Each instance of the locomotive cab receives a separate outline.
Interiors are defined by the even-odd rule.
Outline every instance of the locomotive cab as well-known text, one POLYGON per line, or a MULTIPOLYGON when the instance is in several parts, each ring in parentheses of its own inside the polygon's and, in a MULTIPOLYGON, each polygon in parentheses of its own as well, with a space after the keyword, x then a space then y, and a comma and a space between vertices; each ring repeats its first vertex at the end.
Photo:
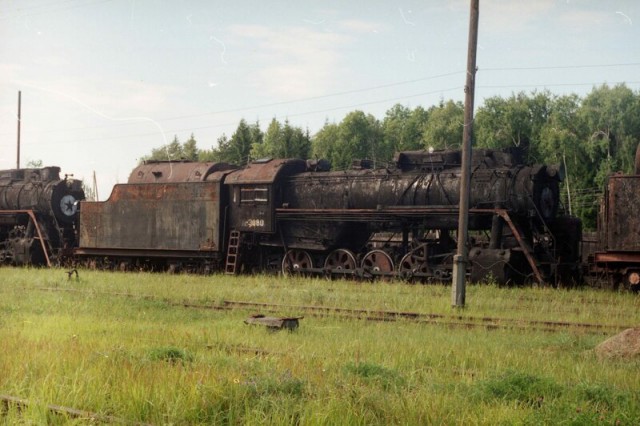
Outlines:
POLYGON ((243 232, 271 233, 276 233, 275 209, 282 205, 283 198, 281 181, 288 176, 305 171, 307 166, 306 161, 297 159, 265 159, 256 161, 248 165, 243 169, 227 177, 225 183, 230 187, 230 202, 231 214, 230 219, 231 229, 243 232))

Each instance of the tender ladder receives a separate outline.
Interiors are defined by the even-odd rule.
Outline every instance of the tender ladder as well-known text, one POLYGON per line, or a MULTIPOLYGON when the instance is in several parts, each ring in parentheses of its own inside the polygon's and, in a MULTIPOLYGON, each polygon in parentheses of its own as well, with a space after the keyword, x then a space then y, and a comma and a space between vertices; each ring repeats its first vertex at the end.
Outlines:
POLYGON ((226 260, 225 270, 225 274, 233 275, 237 273, 238 259, 239 255, 240 237, 240 232, 236 230, 231 230, 229 237, 228 248, 226 260))

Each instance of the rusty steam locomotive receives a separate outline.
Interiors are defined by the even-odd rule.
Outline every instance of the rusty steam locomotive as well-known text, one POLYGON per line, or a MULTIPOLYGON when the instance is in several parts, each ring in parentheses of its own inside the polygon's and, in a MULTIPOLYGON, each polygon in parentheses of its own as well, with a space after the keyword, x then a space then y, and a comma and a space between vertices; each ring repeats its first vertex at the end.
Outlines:
MULTIPOLYGON (((206 272, 277 271, 286 274, 321 274, 329 277, 400 278, 430 282, 450 279, 456 243, 461 153, 457 151, 417 151, 397 153, 393 168, 371 168, 368 161, 358 161, 350 171, 331 171, 325 161, 290 159, 263 159, 242 167, 221 163, 179 162, 148 162, 134 169, 127 183, 116 185, 107 202, 85 202, 80 183, 70 178, 60 179, 58 168, 0 171, 0 255, 5 263, 37 264, 66 258, 92 266, 121 269, 180 270, 206 272)), ((562 214, 559 199, 560 169, 548 165, 523 165, 516 151, 474 150, 472 168, 469 225, 470 232, 468 272, 472 281, 494 279, 501 283, 542 282, 559 283, 573 281, 580 275, 581 221, 562 214)))
POLYGON ((47 167, 38 169, 25 169, 0 171, 0 263, 9 263, 18 265, 37 264, 50 265, 71 254, 71 250, 77 245, 77 235, 76 230, 79 217, 78 202, 85 198, 81 182, 66 176, 61 179, 59 167, 47 167))

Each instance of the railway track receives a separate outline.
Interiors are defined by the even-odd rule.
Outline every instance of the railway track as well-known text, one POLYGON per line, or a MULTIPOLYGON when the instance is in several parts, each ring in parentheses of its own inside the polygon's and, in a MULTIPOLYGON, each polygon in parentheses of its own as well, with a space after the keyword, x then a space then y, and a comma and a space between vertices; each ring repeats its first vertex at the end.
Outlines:
MULTIPOLYGON (((88 424, 113 424, 143 426, 152 426, 151 424, 132 421, 118 417, 107 415, 97 413, 58 405, 47 404, 45 409, 49 412, 65 418, 85 422, 88 424)), ((0 395, 0 419, 2 410, 7 411, 13 407, 19 411, 27 410, 30 406, 39 405, 31 401, 13 396, 7 395, 0 395)))
POLYGON ((285 312, 317 317, 329 317, 358 320, 391 322, 396 321, 404 321, 452 327, 471 328, 532 330, 549 332, 570 331, 605 335, 634 327, 630 325, 607 324, 561 321, 537 320, 504 317, 472 316, 466 315, 380 310, 363 309, 310 305, 293 305, 248 301, 224 300, 216 304, 204 304, 187 300, 179 301, 147 295, 137 295, 129 293, 111 292, 98 292, 86 290, 46 287, 42 287, 37 290, 56 292, 68 292, 134 298, 153 301, 160 301, 171 305, 191 309, 201 309, 223 311, 242 310, 255 312, 276 314, 285 312))

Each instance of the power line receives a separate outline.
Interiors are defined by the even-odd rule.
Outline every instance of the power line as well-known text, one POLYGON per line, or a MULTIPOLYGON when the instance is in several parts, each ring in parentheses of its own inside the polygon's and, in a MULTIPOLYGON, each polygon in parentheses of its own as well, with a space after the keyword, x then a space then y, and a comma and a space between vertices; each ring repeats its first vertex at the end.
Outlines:
MULTIPOLYGON (((326 94, 298 99, 261 104, 202 113, 162 118, 156 121, 169 121, 202 117, 213 115, 238 112, 244 112, 258 109, 305 102, 376 90, 421 82, 461 74, 462 71, 451 72, 409 80, 326 94)), ((428 95, 436 93, 442 93, 458 89, 459 87, 450 88, 368 102, 319 110, 290 114, 286 117, 294 117, 334 111, 342 109, 359 107, 428 95)), ((543 70, 548 69, 594 68, 602 67, 638 66, 640 63, 620 63, 618 64, 593 64, 562 66, 538 67, 521 67, 487 68, 483 71, 543 70)), ((595 86, 603 83, 559 83, 555 84, 528 84, 515 86, 511 85, 478 85, 477 89, 489 89, 522 87, 526 88, 537 87, 595 86)), ((105 128, 112 128, 116 126, 136 124, 132 122, 117 122, 108 125, 58 129, 46 129, 35 131, 33 133, 78 131, 105 128)), ((190 128, 196 130, 226 126, 235 123, 226 123, 190 128)), ((630 82, 609 82, 609 84, 638 84, 640 81, 632 81, 630 82)), ((179 129, 168 133, 188 131, 188 129, 179 129)), ((142 136, 150 134, 141 134, 133 136, 142 136)), ((0 133, 0 135, 7 135, 10 133, 0 133)))
MULTIPOLYGON (((390 102, 407 98, 423 96, 455 90, 463 90, 462 86, 445 89, 406 96, 399 98, 392 98, 370 102, 348 105, 326 109, 290 114, 283 116, 273 116, 277 119, 285 119, 289 117, 293 117, 316 114, 343 109, 350 109, 373 104, 390 102)), ((158 132, 149 133, 143 133, 124 135, 109 137, 87 138, 57 142, 56 144, 65 144, 92 141, 123 139, 135 137, 142 137, 158 135, 158 132)), ((236 125, 238 121, 231 123, 220 123, 206 126, 192 127, 186 129, 168 130, 164 131, 165 134, 175 134, 185 132, 191 132, 201 130, 236 125)))
POLYGON ((640 66, 640 62, 635 62, 633 63, 603 64, 587 65, 577 65, 555 66, 547 66, 525 67, 510 67, 488 68, 479 68, 479 71, 510 71, 533 70, 542 70, 565 69, 578 69, 589 68, 612 67, 636 66, 640 66))
MULTIPOLYGON (((279 119, 324 113, 344 109, 350 109, 364 106, 403 100, 416 97, 425 96, 457 90, 462 90, 462 86, 458 86, 449 88, 392 98, 388 98, 380 100, 340 106, 336 107, 290 114, 278 116, 276 115, 272 118, 279 119)), ((158 132, 148 132, 144 133, 122 135, 110 137, 88 138, 58 142, 57 144, 64 144, 91 141, 112 140, 136 137, 142 137, 158 135, 158 132)), ((237 121, 230 123, 219 123, 205 126, 193 127, 182 129, 166 130, 163 134, 174 134, 230 126, 237 124, 237 121)), ((594 86, 600 83, 575 83, 571 84, 548 84, 543 87, 587 85, 594 86)), ((477 86, 477 89, 490 88, 503 88, 516 87, 511 85, 505 85, 503 86, 477 86)), ((609 84, 638 84, 640 81, 633 81, 631 82, 612 82, 609 84)), ((518 85, 517 87, 539 87, 542 85, 518 85)), ((112 126, 102 126, 107 128, 112 126)), ((85 130, 81 128, 76 130, 85 130)), ((242 109, 237 112, 242 112, 242 109)))
MULTIPOLYGON (((379 89, 400 86, 445 77, 462 74, 464 71, 457 71, 448 73, 424 77, 416 79, 403 81, 340 92, 336 92, 328 94, 296 99, 287 101, 281 101, 270 103, 253 105, 223 110, 213 111, 188 115, 160 118, 155 121, 161 122, 202 117, 206 116, 249 111, 258 109, 297 103, 329 98, 351 94, 377 90, 379 89)), ((134 122, 120 122, 107 125, 57 129, 42 129, 35 132, 45 132, 76 131, 104 128, 110 128, 114 126, 118 126, 138 124, 134 122)), ((339 107, 333 109, 341 109, 346 107, 339 107)), ((7 135, 7 133, 0 133, 0 135, 7 135)), ((410 95, 414 97, 419 95, 410 95)))
POLYGON ((346 91, 338 92, 310 97, 295 99, 296 100, 283 101, 238 108, 225 110, 221 110, 203 113, 161 119, 161 121, 165 121, 197 117, 234 112, 241 112, 250 110, 283 105, 310 101, 351 94, 377 90, 379 89, 393 87, 445 77, 463 74, 463 70, 454 72, 426 77, 417 79, 368 87, 346 91))
MULTIPOLYGON (((453 75, 460 74, 459 71, 450 73, 387 84, 311 97, 250 106, 195 114, 163 118, 155 120, 160 122, 202 117, 206 116, 237 112, 244 112, 264 108, 339 96, 397 86, 453 75)), ((460 87, 450 88, 393 98, 319 110, 286 115, 289 117, 302 116, 354 107, 358 107, 397 100, 429 95, 436 93, 442 93, 454 90, 460 87)), ((570 83, 509 85, 478 85, 477 89, 515 88, 519 87, 530 88, 544 87, 596 86, 604 83, 570 83)), ((45 129, 33 131, 34 133, 79 131, 106 128, 112 128, 116 126, 134 125, 140 123, 130 121, 113 123, 107 125, 54 129, 45 129)), ((624 81, 622 82, 607 82, 611 84, 640 84, 640 81, 624 81)), ((230 124, 215 125, 193 128, 195 130, 206 128, 221 127, 230 124)), ((0 136, 5 136, 11 133, 3 132, 0 136)), ((639 63, 628 65, 640 65, 639 63)), ((588 66, 576 66, 582 68, 588 66)), ((589 65, 595 67, 600 65, 589 65)), ((184 129, 178 131, 188 131, 184 129)))
MULTIPOLYGON (((518 85, 517 87, 522 87, 526 88, 535 87, 537 88, 540 87, 544 88, 549 87, 556 87, 579 86, 596 86, 600 84, 640 84, 640 81, 626 81, 624 82, 614 82, 592 83, 568 83, 546 84, 528 84, 518 85)), ((487 89, 506 88, 512 88, 517 86, 511 85, 481 85, 477 88, 487 89)))

